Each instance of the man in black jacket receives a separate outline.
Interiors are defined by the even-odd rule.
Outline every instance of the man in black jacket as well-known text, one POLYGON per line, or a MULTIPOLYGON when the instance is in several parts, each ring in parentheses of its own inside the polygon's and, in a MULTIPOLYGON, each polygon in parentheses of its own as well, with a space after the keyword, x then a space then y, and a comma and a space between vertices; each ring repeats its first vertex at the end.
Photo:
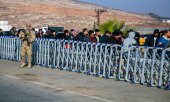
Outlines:
POLYGON ((158 44, 158 40, 160 36, 159 31, 158 29, 155 29, 153 34, 147 37, 147 38, 145 42, 145 46, 154 47, 158 44))
POLYGON ((84 28, 83 31, 84 32, 79 33, 79 41, 87 42, 91 42, 90 41, 88 34, 88 29, 84 28))
POLYGON ((95 36, 97 43, 101 42, 99 41, 101 36, 100 31, 99 29, 95 29, 95 36))
POLYGON ((119 31, 115 31, 113 34, 113 38, 114 44, 117 44, 122 45, 123 43, 123 38, 121 37, 121 33, 123 33, 119 31))
POLYGON ((113 44, 114 42, 114 40, 112 36, 111 37, 111 32, 110 31, 106 31, 104 35, 100 37, 100 41, 99 39, 100 43, 102 43, 113 44))

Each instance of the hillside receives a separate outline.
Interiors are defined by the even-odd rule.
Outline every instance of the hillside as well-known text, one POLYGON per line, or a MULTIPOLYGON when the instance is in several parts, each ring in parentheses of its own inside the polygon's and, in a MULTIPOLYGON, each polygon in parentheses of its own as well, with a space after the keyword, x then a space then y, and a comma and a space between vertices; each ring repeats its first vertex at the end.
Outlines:
POLYGON ((80 28, 78 29, 87 28, 92 28, 95 21, 96 22, 97 20, 95 10, 96 9, 100 8, 101 9, 107 9, 107 12, 103 13, 101 16, 101 22, 102 22, 108 19, 118 18, 118 19, 126 21, 126 25, 136 26, 155 27, 168 27, 169 25, 164 24, 160 22, 148 15, 143 15, 130 13, 123 11, 113 9, 95 5, 87 3, 80 2, 77 0, 0 0, 0 20, 7 19, 13 26, 20 27, 25 27, 25 23, 27 22, 31 22, 34 27, 47 26, 45 25, 58 26, 63 26, 68 29, 75 28, 80 28))

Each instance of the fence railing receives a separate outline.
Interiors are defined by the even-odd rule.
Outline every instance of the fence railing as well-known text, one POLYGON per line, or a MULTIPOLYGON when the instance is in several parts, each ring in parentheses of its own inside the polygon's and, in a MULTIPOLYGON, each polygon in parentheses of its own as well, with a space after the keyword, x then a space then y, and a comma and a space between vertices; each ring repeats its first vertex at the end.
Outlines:
MULTIPOLYGON (((36 39, 33 45, 33 61, 32 63, 36 65, 40 65, 45 67, 58 68, 62 70, 75 71, 73 72, 84 73, 88 75, 93 75, 97 77, 114 78, 118 80, 122 80, 129 81, 132 83, 136 83, 145 84, 148 86, 157 86, 160 88, 170 89, 170 48, 166 49, 159 48, 145 47, 139 47, 133 46, 129 47, 127 52, 125 52, 124 48, 118 45, 95 43, 84 42, 64 40, 44 39, 36 39)), ((19 38, 11 37, 0 37, 0 59, 4 59, 17 61, 21 61, 21 51, 20 53, 21 45, 21 41, 19 38)))

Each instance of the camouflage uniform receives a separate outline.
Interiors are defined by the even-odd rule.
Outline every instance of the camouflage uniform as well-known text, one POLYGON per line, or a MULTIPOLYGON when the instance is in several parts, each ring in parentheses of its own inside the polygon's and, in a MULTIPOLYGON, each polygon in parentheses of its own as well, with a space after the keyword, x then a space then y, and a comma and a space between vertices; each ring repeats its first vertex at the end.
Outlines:
POLYGON ((20 39, 21 37, 22 43, 21 53, 22 61, 22 65, 19 67, 24 67, 26 64, 26 54, 28 57, 28 67, 32 67, 32 46, 35 39, 35 32, 31 30, 27 30, 25 31, 21 31, 19 35, 20 39))

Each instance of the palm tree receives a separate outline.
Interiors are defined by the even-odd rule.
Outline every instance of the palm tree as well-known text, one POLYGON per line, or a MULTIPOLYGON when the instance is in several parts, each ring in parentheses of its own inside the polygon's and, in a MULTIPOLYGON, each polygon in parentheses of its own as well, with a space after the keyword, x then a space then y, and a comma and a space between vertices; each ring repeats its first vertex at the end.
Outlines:
POLYGON ((124 26, 125 28, 124 27, 124 31, 122 31, 124 34, 125 36, 127 33, 127 32, 130 28, 129 27, 125 27, 125 23, 124 21, 120 21, 117 19, 113 19, 115 20, 109 20, 99 25, 100 32, 103 34, 107 31, 113 32, 118 31, 120 31, 124 26))

